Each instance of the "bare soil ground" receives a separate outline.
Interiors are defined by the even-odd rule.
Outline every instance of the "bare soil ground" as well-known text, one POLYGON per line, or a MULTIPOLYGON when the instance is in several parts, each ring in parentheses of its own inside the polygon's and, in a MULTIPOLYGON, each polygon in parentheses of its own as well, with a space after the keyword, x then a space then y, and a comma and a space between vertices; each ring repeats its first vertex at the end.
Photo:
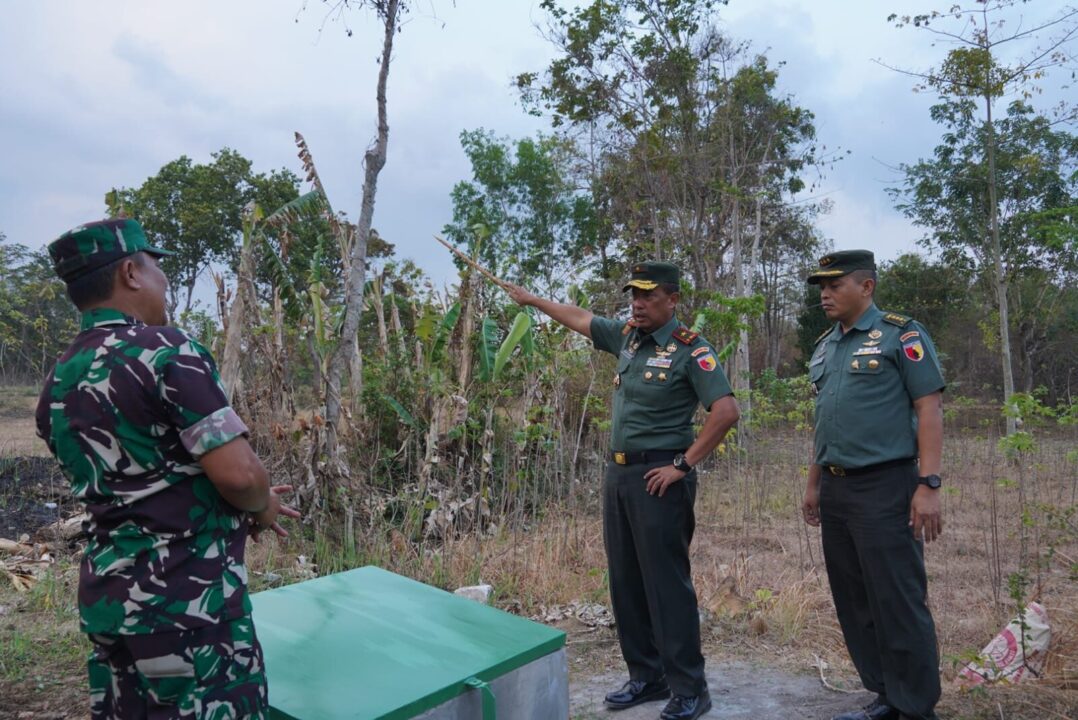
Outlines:
MULTIPOLYGON (((938 711, 945 720, 1078 719, 1078 446, 1074 434, 1038 436, 1038 448, 1015 464, 999 455, 995 439, 957 433, 947 441, 944 537, 926 549, 930 596, 940 638, 944 695, 938 711), (952 682, 957 670, 1017 612, 1007 587, 1022 580, 1022 598, 1036 597, 1048 610, 1054 637, 1041 681, 961 693, 952 682)), ((708 718, 823 718, 866 701, 842 643, 823 568, 818 532, 804 526, 798 515, 808 438, 802 434, 759 438, 748 454, 722 458, 702 481, 697 504, 698 529, 693 548, 693 567, 704 620, 702 628, 715 708, 708 718)), ((391 529, 369 539, 370 547, 362 559, 446 588, 486 581, 495 586, 495 605, 557 625, 568 632, 572 713, 575 720, 656 718, 662 703, 613 715, 602 709, 602 696, 625 680, 613 629, 571 608, 607 603, 596 483, 581 478, 564 508, 554 508, 526 530, 504 530, 489 538, 468 537, 418 549, 391 529)), ((52 564, 30 589, 19 592, 0 571, 0 718, 86 718, 84 664, 86 645, 76 628, 77 549, 52 547, 52 564)), ((0 537, 13 539, 74 510, 49 460, 9 457, 0 459, 0 537)), ((311 576, 315 544, 297 532, 291 540, 251 546, 248 557, 254 590, 311 576)))

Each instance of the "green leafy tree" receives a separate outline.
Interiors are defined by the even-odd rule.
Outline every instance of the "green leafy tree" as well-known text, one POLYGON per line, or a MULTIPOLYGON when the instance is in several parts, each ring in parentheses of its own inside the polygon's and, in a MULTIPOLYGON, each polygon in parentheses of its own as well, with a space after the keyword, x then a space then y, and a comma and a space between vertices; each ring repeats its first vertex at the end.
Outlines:
MULTIPOLYGON (((982 238, 978 233, 977 244, 988 250, 994 275, 999 321, 1000 350, 1005 401, 1014 393, 1014 384, 1010 337, 1011 329, 1007 271, 1000 225, 1001 206, 1009 200, 999 186, 997 167, 998 136, 994 113, 996 103, 1013 93, 1028 101, 1039 89, 1038 85, 1051 70, 1071 65, 1073 59, 1068 52, 1068 46, 1078 35, 1078 8, 1065 6, 1046 18, 1037 18, 1030 22, 1022 16, 1029 4, 1028 0, 977 0, 972 6, 952 5, 947 11, 908 16, 891 15, 888 19, 899 27, 914 26, 954 46, 937 68, 924 72, 902 71, 921 79, 921 89, 937 90, 946 105, 972 117, 977 102, 983 109, 979 136, 987 203, 983 220, 977 226, 987 229, 982 238)), ((1057 110, 1061 119, 1073 119, 1078 116, 1075 106, 1062 103, 1057 110)), ((1007 423, 1008 435, 1016 431, 1015 417, 1009 413, 1007 423)))
POLYGON ((577 189, 571 176, 571 150, 563 140, 549 137, 527 138, 511 143, 483 130, 461 132, 462 146, 472 165, 473 180, 458 182, 452 191, 453 221, 444 228, 447 237, 459 245, 473 248, 493 271, 519 282, 526 282, 549 295, 565 288, 567 278, 582 274, 582 266, 595 242, 595 216, 590 197, 577 189))
POLYGON ((142 225, 151 243, 176 253, 162 259, 162 268, 170 279, 169 311, 190 311, 197 280, 212 263, 221 263, 234 268, 242 233, 244 208, 254 201, 272 209, 297 196, 298 179, 286 169, 266 175, 253 175, 251 162, 234 150, 225 148, 213 154, 211 164, 197 164, 185 155, 171 162, 137 188, 114 189, 106 195, 106 203, 111 214, 125 214, 138 220, 142 225))
MULTIPOLYGON (((1051 345, 1048 341, 1058 330, 1059 314, 1067 309, 1069 292, 1078 278, 1078 173, 1078 137, 1055 127, 1052 122, 1021 102, 1012 103, 1005 117, 994 122, 991 131, 976 118, 972 101, 966 100, 935 105, 932 116, 948 130, 932 159, 902 167, 906 175, 904 186, 891 190, 898 208, 926 231, 924 245, 941 251, 946 264, 988 279, 999 277, 1006 294, 1001 296, 999 283, 992 283, 1000 315, 995 328, 985 323, 987 343, 1009 358, 1013 347, 1018 350, 1018 365, 1026 392, 1039 383, 1035 370, 1051 345), (982 150, 989 141, 996 148, 991 168, 982 150)), ((1014 391, 1013 374, 1003 379, 1008 398, 1014 391)))
POLYGON ((77 330, 77 313, 67 297, 64 285, 55 275, 50 258, 45 250, 32 251, 21 245, 7 242, 6 237, 0 232, 0 381, 38 383, 77 330))

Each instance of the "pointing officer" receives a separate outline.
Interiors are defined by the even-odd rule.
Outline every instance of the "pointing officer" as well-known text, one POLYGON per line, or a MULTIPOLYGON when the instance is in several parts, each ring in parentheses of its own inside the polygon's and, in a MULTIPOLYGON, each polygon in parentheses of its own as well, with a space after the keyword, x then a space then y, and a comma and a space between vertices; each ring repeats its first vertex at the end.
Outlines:
POLYGON ((676 320, 680 275, 677 266, 659 261, 634 264, 631 277, 622 290, 632 290, 632 316, 628 323, 596 317, 583 308, 542 299, 516 286, 506 286, 510 295, 518 304, 531 305, 563 325, 591 339, 596 348, 619 358, 613 382, 612 455, 605 472, 603 521, 613 610, 620 644, 631 678, 622 688, 605 696, 605 705, 615 711, 674 695, 659 716, 664 720, 695 720, 711 708, 700 644, 699 619, 689 560, 689 547, 695 527, 694 506, 698 477, 693 467, 709 455, 740 416, 737 405, 713 347, 676 320), (692 420, 698 404, 710 411, 699 436, 694 437, 692 420))
POLYGON ((942 444, 942 393, 945 387, 934 347, 924 327, 909 317, 879 310, 873 302, 876 279, 874 255, 865 249, 830 253, 806 281, 820 286, 822 308, 834 325, 819 337, 809 363, 809 378, 815 391, 815 442, 802 509, 806 523, 822 527, 823 550, 832 593, 847 648, 864 685, 878 697, 865 708, 836 716, 833 720, 867 720, 932 719, 940 693, 937 642, 933 620, 926 602, 927 586, 922 543, 934 541, 942 531, 939 491, 942 444))

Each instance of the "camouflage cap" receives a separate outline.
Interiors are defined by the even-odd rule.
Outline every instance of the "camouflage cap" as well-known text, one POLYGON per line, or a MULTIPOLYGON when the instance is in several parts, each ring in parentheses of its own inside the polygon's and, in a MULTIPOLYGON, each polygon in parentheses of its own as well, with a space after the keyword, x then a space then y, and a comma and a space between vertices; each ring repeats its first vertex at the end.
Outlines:
POLYGON ((876 270, 873 252, 866 250, 848 250, 830 253, 820 258, 819 263, 820 269, 813 272, 807 277, 807 282, 811 284, 819 284, 821 280, 841 277, 857 270, 876 270))
POLYGON ((140 224, 132 219, 121 218, 104 220, 82 225, 66 232, 48 246, 48 251, 53 263, 56 274, 66 283, 70 283, 90 273, 115 261, 141 251, 157 256, 172 255, 169 251, 150 246, 140 224))
POLYGON ((649 261, 633 264, 631 272, 631 277, 622 290, 627 291, 633 287, 645 290, 651 290, 662 284, 668 284, 679 285, 680 279, 680 272, 678 267, 670 263, 654 261, 649 261))

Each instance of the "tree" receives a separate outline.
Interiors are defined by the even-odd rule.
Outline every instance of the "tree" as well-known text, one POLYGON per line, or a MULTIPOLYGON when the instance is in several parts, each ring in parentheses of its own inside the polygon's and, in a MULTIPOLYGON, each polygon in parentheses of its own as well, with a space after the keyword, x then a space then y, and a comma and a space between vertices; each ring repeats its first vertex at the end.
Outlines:
POLYGON ((55 274, 51 260, 45 250, 32 251, 20 244, 9 243, 0 231, 0 381, 37 383, 48 372, 57 356, 77 330, 78 315, 67 297, 64 284, 55 274))
MULTIPOLYGON (((575 136, 580 147, 592 149, 590 185, 597 214, 596 235, 603 259, 608 255, 602 239, 611 238, 614 253, 630 260, 648 257, 678 261, 692 280, 700 307, 685 306, 690 314, 714 302, 719 295, 747 298, 754 295, 754 279, 767 245, 778 240, 774 232, 784 226, 790 195, 805 187, 800 173, 817 163, 812 114, 777 92, 777 72, 762 55, 750 56, 747 46, 723 35, 714 24, 719 2, 704 0, 600 0, 569 10, 550 0, 541 3, 550 15, 549 37, 560 53, 543 74, 525 72, 516 79, 526 105, 534 112, 550 113, 555 126, 575 136)), ((731 377, 738 389, 747 389, 749 375, 748 318, 742 317, 731 377)))
POLYGON ((182 309, 185 313, 190 310, 195 286, 202 273, 214 262, 234 267, 242 234, 244 208, 253 201, 274 208, 297 196, 298 179, 285 169, 268 175, 252 175, 252 163, 235 150, 225 148, 212 154, 212 163, 196 164, 187 155, 170 162, 137 188, 115 188, 106 195, 105 201, 110 214, 131 216, 141 223, 151 244, 172 251, 174 255, 162 258, 162 268, 170 280, 169 314, 180 308, 180 292, 185 290, 182 309))
MULTIPOLYGON (((921 79, 925 86, 938 91, 942 98, 971 112, 973 98, 982 103, 984 111, 981 147, 987 172, 987 246, 990 251, 995 278, 1005 402, 1014 394, 1013 368, 1011 358, 1008 279, 1005 271, 999 224, 1000 201, 996 164, 997 139, 993 113, 995 102, 1014 92, 1027 100, 1036 89, 1035 84, 1050 70, 1070 63, 1065 47, 1078 35, 1078 8, 1067 6, 1048 19, 1027 25, 1022 17, 1008 29, 1008 11, 1027 4, 1029 0, 977 0, 973 8, 955 4, 948 11, 910 16, 891 15, 888 19, 900 27, 913 25, 955 45, 938 68, 927 72, 906 72, 921 79), (1001 58, 1001 50, 1025 43, 1034 43, 1034 48, 1018 59, 1006 61, 1001 58), (949 19, 956 30, 939 29, 934 23, 949 19)), ((1076 118, 1075 108, 1062 104, 1059 109, 1062 118, 1076 118)), ((1007 434, 1016 431, 1016 413, 1008 413, 1007 434)))
POLYGON ((595 246, 595 215, 590 196, 578 190, 573 183, 570 164, 572 149, 566 141, 553 137, 526 138, 511 144, 486 130, 461 132, 461 143, 472 165, 473 180, 458 182, 452 190, 453 220, 443 228, 446 236, 460 246, 474 245, 477 229, 483 240, 477 254, 491 270, 516 282, 528 281, 547 296, 565 288, 566 278, 583 275, 582 263, 595 246))
MULTIPOLYGON (((1033 390, 1034 368, 1047 346, 1048 332, 1078 273, 1078 136, 1053 128, 1053 124, 1021 101, 1011 104, 1005 117, 987 126, 977 120, 972 100, 943 103, 932 108, 933 118, 948 129, 933 158, 902 166, 906 176, 903 186, 890 191, 899 209, 927 231, 923 244, 941 250, 946 263, 994 279, 1000 316, 995 327, 985 326, 987 344, 1008 358, 1005 369, 1010 369, 1011 346, 1017 345, 1026 392, 1033 390), (982 150, 988 142, 995 147, 990 165, 982 150)), ((1014 392, 1014 382, 1004 374, 1005 391, 1014 392)))
MULTIPOLYGON (((367 248, 371 233, 378 177, 385 164, 389 134, 386 92, 394 39, 400 28, 401 14, 407 7, 398 0, 337 0, 331 4, 337 8, 368 7, 374 10, 383 27, 383 37, 376 88, 377 120, 377 136, 364 157, 364 178, 360 215, 352 236, 347 241, 349 252, 348 272, 344 287, 345 308, 339 341, 328 367, 326 407, 327 441, 326 447, 330 458, 336 461, 338 452, 338 429, 341 405, 340 387, 343 374, 351 365, 356 353, 355 342, 363 306, 363 293, 365 285, 367 248)), ((343 470, 344 466, 338 463, 339 469, 343 470)))

